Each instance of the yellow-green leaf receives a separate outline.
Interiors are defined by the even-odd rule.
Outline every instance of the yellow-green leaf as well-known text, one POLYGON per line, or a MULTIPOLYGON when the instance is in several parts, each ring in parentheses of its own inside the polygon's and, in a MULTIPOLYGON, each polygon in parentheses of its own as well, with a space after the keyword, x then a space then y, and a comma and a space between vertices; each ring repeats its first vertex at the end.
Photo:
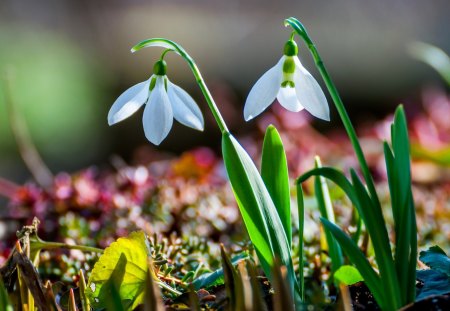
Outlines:
POLYGON ((149 254, 149 247, 145 233, 141 231, 132 233, 127 237, 120 238, 108 247, 95 265, 90 277, 86 290, 86 295, 94 308, 103 308, 107 306, 107 300, 110 299, 111 291, 113 288, 119 293, 121 302, 127 310, 132 310, 137 306, 143 302, 146 277, 148 268, 147 261, 149 254))

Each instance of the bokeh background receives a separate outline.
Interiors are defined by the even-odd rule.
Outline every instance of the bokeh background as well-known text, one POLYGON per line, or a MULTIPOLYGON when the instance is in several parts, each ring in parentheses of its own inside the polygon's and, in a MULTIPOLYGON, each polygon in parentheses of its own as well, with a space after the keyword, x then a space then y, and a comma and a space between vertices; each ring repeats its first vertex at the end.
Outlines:
MULTIPOLYGON (((42 0, 38 1, 2 0, 0 6, 0 176, 16 182, 23 182, 30 176, 21 160, 11 130, 10 118, 5 102, 8 97, 16 111, 26 122, 32 139, 51 171, 74 171, 90 165, 105 165, 113 154, 129 161, 139 156, 139 151, 156 149, 145 140, 141 123, 142 110, 121 123, 109 128, 105 120, 109 107, 126 88, 148 78, 154 62, 160 55, 160 49, 147 49, 131 55, 130 48, 136 43, 149 37, 166 37, 180 43, 195 59, 230 128, 237 134, 252 131, 254 124, 243 124, 242 110, 246 95, 255 81, 280 58, 283 45, 290 33, 283 25, 283 18, 296 16, 306 25, 352 116, 356 123, 366 122, 392 111, 402 101, 407 107, 420 104, 421 89, 430 85, 444 86, 444 82, 430 67, 413 59, 408 53, 408 46, 415 41, 428 42, 450 52, 449 20, 450 4, 449 0, 308 1, 228 0, 158 0, 148 1, 42 0)), ((168 55, 168 78, 187 90, 199 103, 207 121, 205 133, 189 130, 177 124, 158 150, 176 153, 195 146, 206 145, 219 150, 219 134, 198 88, 187 66, 175 55, 168 55)), ((300 56, 305 66, 320 80, 307 50, 300 45, 300 56)), ((315 121, 323 131, 342 126, 336 117, 329 123, 315 121)))

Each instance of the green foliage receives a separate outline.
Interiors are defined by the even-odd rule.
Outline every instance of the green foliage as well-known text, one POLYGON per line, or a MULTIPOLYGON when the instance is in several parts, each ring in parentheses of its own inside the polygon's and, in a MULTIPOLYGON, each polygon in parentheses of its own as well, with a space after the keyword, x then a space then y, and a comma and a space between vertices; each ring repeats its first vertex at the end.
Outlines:
POLYGON ((290 204, 290 191, 288 169, 286 156, 281 138, 277 130, 272 124, 267 127, 263 145, 261 165, 261 176, 276 208, 286 234, 288 240, 289 246, 291 246, 292 236, 292 230, 290 204))
POLYGON ((254 164, 248 155, 230 133, 224 133, 222 137, 222 148, 223 156, 227 172, 240 210, 249 235, 254 245, 265 273, 271 279, 271 267, 273 264, 273 258, 278 257, 283 265, 287 267, 288 271, 288 279, 291 286, 292 295, 296 279, 294 273, 288 240, 276 208, 254 164))
POLYGON ((351 261, 357 268, 381 308, 387 308, 386 303, 386 292, 382 285, 381 280, 370 264, 363 252, 358 247, 356 243, 338 227, 332 223, 322 218, 321 220, 325 228, 331 232, 351 261))
POLYGON ((399 280, 400 291, 404 296, 401 298, 406 302, 412 302, 415 298, 415 276, 417 256, 417 233, 415 211, 411 187, 410 151, 406 120, 403 107, 399 106, 395 113, 394 122, 391 127, 392 151, 385 142, 384 146, 386 163, 391 200, 392 210, 394 218, 396 243, 395 256, 396 273, 399 280))
POLYGON ((86 288, 86 295, 94 308, 99 308, 106 307, 113 291, 117 291, 119 297, 122 304, 126 310, 132 310, 138 305, 142 303, 144 298, 144 291, 147 272, 147 259, 149 255, 149 248, 145 233, 141 231, 131 233, 128 237, 120 238, 108 247, 95 265, 93 269, 86 288))
POLYGON ((8 311, 13 311, 13 307, 9 299, 8 294, 4 286, 2 278, 0 276, 0 307, 1 305, 3 309, 1 310, 8 311))
POLYGON ((434 295, 442 295, 450 293, 450 278, 445 274, 437 270, 432 269, 428 270, 421 270, 417 271, 417 279, 424 284, 417 289, 417 295, 416 300, 420 300, 428 297, 434 295))
MULTIPOLYGON (((314 183, 315 194, 321 216, 323 218, 333 223, 335 222, 335 218, 329 191, 328 187, 325 177, 319 176, 315 178, 314 183)), ((343 263, 343 257, 341 249, 339 245, 333 237, 329 231, 325 230, 325 233, 329 256, 330 256, 332 263, 331 270, 333 274, 343 263)), ((316 156, 315 163, 316 168, 320 168, 321 166, 320 158, 316 156)))
MULTIPOLYGON (((224 275, 223 268, 221 268, 209 273, 206 273, 200 276, 193 281, 192 284, 195 290, 203 289, 224 284, 224 275)), ((231 258, 231 264, 235 265, 244 260, 249 258, 248 253, 242 253, 238 255, 231 258)))
POLYGON ((439 271, 445 274, 450 278, 450 259, 444 251, 440 247, 436 245, 429 248, 428 250, 420 252, 419 259, 428 266, 432 269, 439 271))
POLYGON ((427 250, 420 253, 419 259, 432 269, 426 270, 421 270, 417 271, 417 278, 422 284, 418 287, 416 300, 420 300, 432 295, 442 295, 450 293, 450 259, 444 251, 438 246, 432 246, 427 250))
POLYGON ((347 265, 343 265, 334 273, 334 277, 335 281, 339 282, 345 285, 351 285, 355 284, 364 280, 359 271, 359 270, 352 266, 347 265))
POLYGON ((235 269, 230 259, 227 255, 223 245, 221 245, 221 252, 222 264, 224 275, 226 291, 229 298, 229 306, 230 310, 245 310, 244 288, 242 279, 238 273, 235 269))
POLYGON ((394 122, 391 129, 392 141, 392 150, 386 142, 384 146, 386 163, 395 227, 396 245, 394 257, 391 252, 388 233, 378 197, 374 196, 365 186, 355 171, 351 169, 351 182, 340 172, 331 168, 316 168, 299 177, 297 182, 301 183, 311 176, 316 175, 326 177, 340 186, 355 206, 365 225, 372 242, 379 270, 379 277, 375 272, 355 242, 350 239, 341 229, 325 218, 321 219, 326 229, 331 232, 342 248, 359 271, 382 309, 394 310, 415 300, 415 272, 417 253, 417 234, 414 205, 411 187, 409 144, 406 121, 402 105, 396 110, 394 122))

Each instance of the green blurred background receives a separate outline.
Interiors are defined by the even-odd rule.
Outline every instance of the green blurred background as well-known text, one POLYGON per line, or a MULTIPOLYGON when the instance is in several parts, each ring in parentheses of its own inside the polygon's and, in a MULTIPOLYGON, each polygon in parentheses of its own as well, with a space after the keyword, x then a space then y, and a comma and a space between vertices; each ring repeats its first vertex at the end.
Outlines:
MULTIPOLYGON (((230 127, 236 132, 250 131, 255 127, 252 123, 244 125, 242 115, 243 104, 249 90, 258 77, 280 58, 283 45, 290 33, 283 27, 283 19, 290 16, 298 17, 309 30, 352 115, 357 122, 392 111, 399 102, 417 104, 422 86, 431 84, 444 85, 439 76, 427 66, 412 59, 407 53, 407 45, 415 41, 424 41, 450 51, 449 22, 450 2, 446 0, 418 1, 396 0, 360 1, 356 0, 326 1, 276 1, 160 0, 146 1, 42 0, 38 1, 2 0, 0 4, 0 72, 2 79, 0 90, 0 176, 18 182, 26 180, 29 175, 19 156, 10 128, 9 118, 5 105, 5 75, 9 82, 12 102, 27 122, 31 136, 44 160, 52 171, 74 171, 90 165, 108 163, 111 154, 117 154, 128 161, 141 149, 155 150, 145 139, 141 123, 142 110, 121 123, 109 128, 105 120, 109 107, 126 88, 148 78, 153 64, 161 52, 157 49, 148 49, 135 54, 130 53, 131 46, 145 38, 164 37, 177 41, 194 57, 230 127)), ((188 130, 176 124, 169 136, 158 149, 176 153, 199 144, 218 148, 219 134, 187 66, 173 54, 167 58, 169 79, 190 92, 200 105, 207 121, 205 133, 188 130)), ((300 46, 300 56, 305 66, 318 77, 306 49, 300 46)), ((341 126, 335 117, 330 124, 318 124, 324 127, 341 126)))

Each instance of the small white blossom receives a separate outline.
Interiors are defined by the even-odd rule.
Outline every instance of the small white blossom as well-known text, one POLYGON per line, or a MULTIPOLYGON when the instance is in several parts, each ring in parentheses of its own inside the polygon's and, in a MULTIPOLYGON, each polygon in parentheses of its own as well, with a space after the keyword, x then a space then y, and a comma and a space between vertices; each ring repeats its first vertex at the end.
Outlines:
POLYGON ((143 125, 146 138, 155 145, 159 145, 165 138, 168 134, 173 124, 173 118, 184 125, 202 131, 204 127, 204 122, 202 114, 198 106, 189 94, 181 88, 170 82, 165 73, 165 63, 161 64, 157 67, 158 62, 154 67, 160 69, 163 65, 163 70, 156 70, 155 74, 151 76, 149 80, 137 84, 128 89, 118 97, 112 106, 108 114, 108 124, 112 125, 127 118, 137 111, 142 105, 146 104, 143 115, 143 125))
POLYGON ((295 112, 305 109, 316 117, 328 121, 330 120, 328 103, 324 94, 316 80, 313 77, 302 65, 297 55, 298 51, 297 47, 294 41, 287 41, 285 48, 285 53, 276 65, 267 71, 256 83, 251 90, 247 98, 244 109, 244 116, 246 121, 250 120, 261 113, 277 99, 280 104, 288 110, 295 112))

